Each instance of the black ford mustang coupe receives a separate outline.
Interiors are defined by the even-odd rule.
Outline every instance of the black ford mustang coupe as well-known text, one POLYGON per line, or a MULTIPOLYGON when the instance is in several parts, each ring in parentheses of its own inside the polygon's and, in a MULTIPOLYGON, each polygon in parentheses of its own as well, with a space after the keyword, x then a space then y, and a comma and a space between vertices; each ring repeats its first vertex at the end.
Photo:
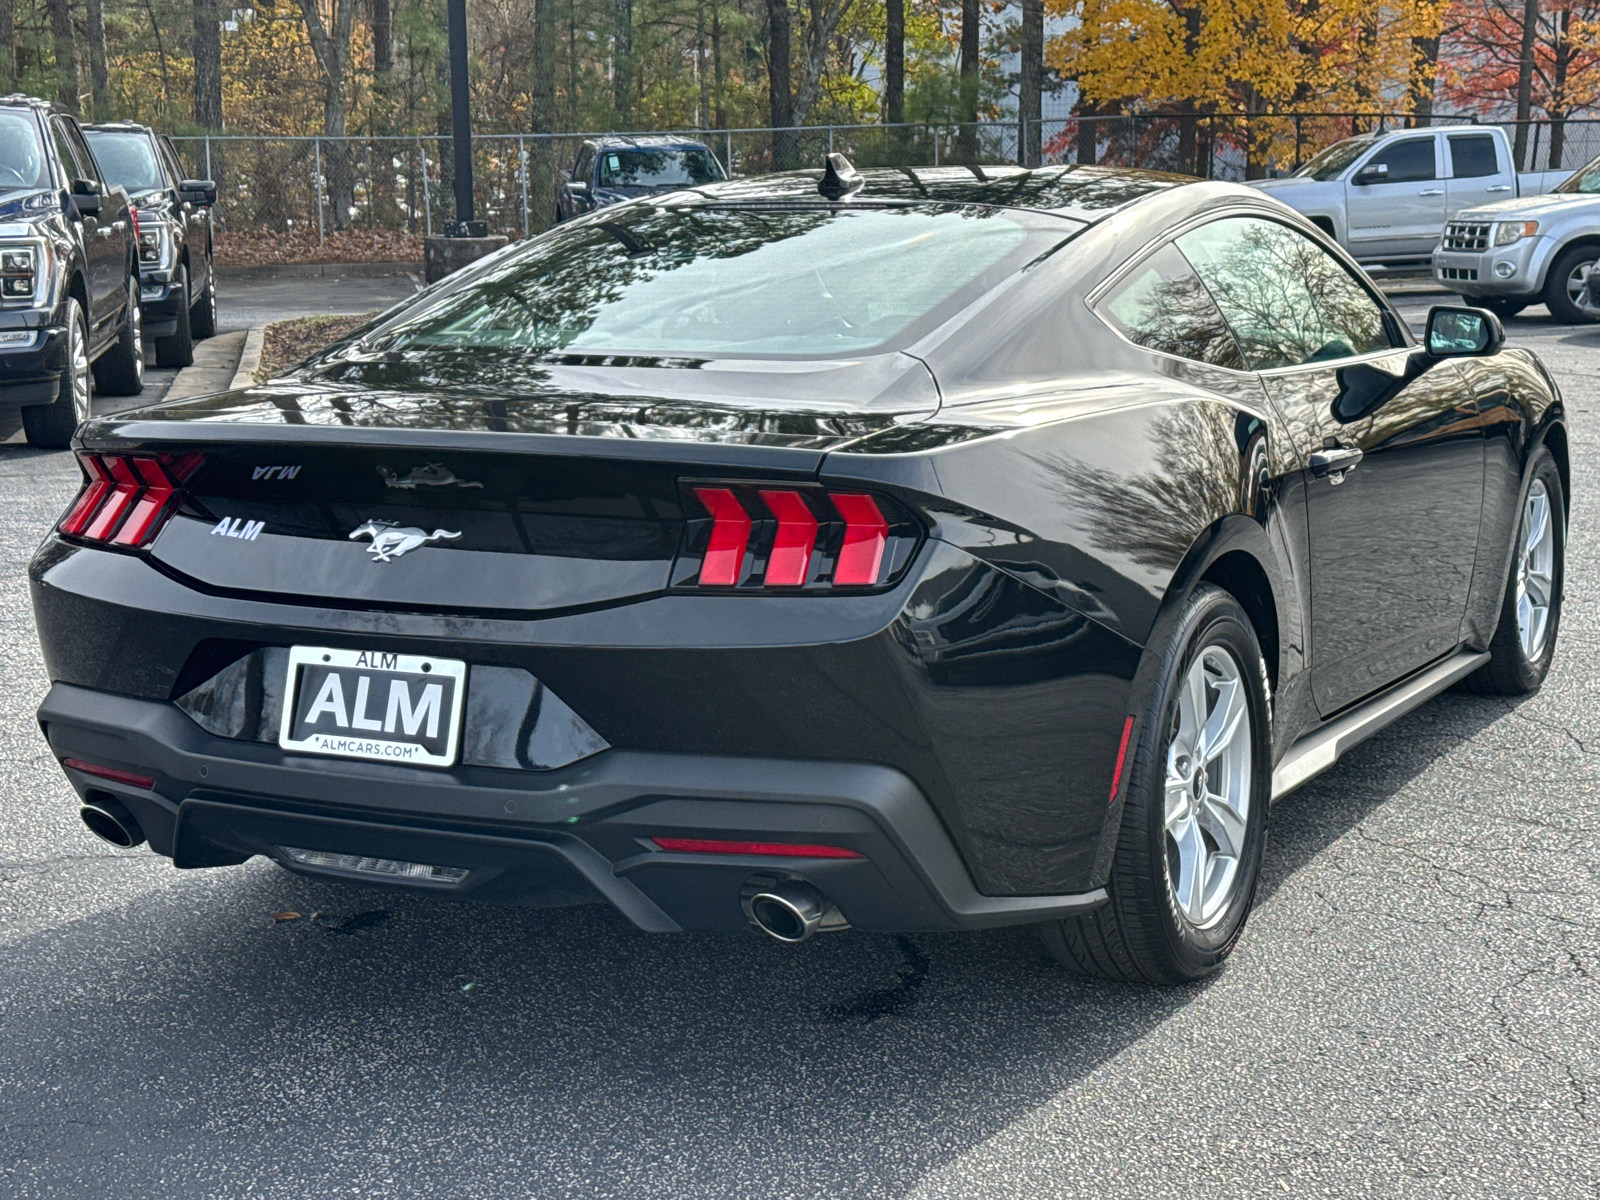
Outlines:
POLYGON ((294 872, 527 904, 604 900, 646 931, 760 929, 788 942, 832 929, 935 931, 1036 923, 1065 964, 1116 979, 1174 983, 1213 971, 1236 944, 1255 894, 1270 803, 1382 726, 1452 684, 1510 695, 1539 687, 1556 645, 1567 512, 1568 434, 1552 378, 1479 309, 1435 308, 1421 345, 1346 254, 1290 210, 1244 187, 1104 168, 855 170, 836 159, 825 170, 712 185, 603 210, 504 251, 406 302, 280 381, 89 422, 77 438, 85 484, 31 564, 33 599, 52 686, 38 716, 97 834, 202 868, 266 855, 294 872))

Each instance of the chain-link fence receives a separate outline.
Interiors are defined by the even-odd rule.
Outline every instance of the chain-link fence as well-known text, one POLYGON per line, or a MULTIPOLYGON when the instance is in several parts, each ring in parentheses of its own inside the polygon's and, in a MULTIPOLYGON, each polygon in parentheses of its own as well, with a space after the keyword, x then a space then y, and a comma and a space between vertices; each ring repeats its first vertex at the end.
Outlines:
MULTIPOLYGON (((841 151, 859 166, 1090 162, 1173 171, 1235 181, 1292 171, 1324 147, 1356 133, 1405 127, 1406 116, 1386 113, 1304 113, 1285 115, 1124 115, 1053 119, 1031 128, 1016 120, 960 125, 916 124, 660 131, 706 142, 732 175, 751 175, 820 164, 826 152, 841 151)), ((195 174, 219 181, 218 252, 222 261, 419 260, 421 237, 443 230, 454 219, 452 138, 427 136, 357 138, 216 136, 173 139, 195 174)), ((587 134, 476 134, 472 149, 476 216, 493 231, 519 237, 546 227, 553 217, 555 172, 572 166, 587 134)), ((1527 123, 1525 170, 1573 168, 1600 154, 1600 120, 1527 123)), ((1472 118, 1438 117, 1435 124, 1461 124, 1472 118)), ((1505 123, 1507 137, 1515 137, 1515 123, 1505 123)))

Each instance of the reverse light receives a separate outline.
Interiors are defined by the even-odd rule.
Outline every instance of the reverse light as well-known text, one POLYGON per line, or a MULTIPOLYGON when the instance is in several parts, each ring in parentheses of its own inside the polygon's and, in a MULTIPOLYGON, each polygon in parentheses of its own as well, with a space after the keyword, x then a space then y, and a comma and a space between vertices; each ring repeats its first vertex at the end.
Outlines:
POLYGON ((837 491, 811 484, 783 486, 730 482, 684 484, 691 516, 673 576, 674 586, 813 591, 877 586, 888 582, 908 561, 922 530, 896 501, 859 492, 837 491))
POLYGON ((87 478, 83 490, 56 527, 61 534, 87 541, 127 548, 142 548, 151 543, 162 524, 176 511, 180 485, 195 472, 202 460, 200 455, 171 456, 84 454, 79 457, 87 478))
POLYGON ((678 853, 777 857, 794 857, 848 859, 864 859, 864 855, 848 848, 829 845, 733 840, 657 837, 649 840, 661 850, 678 853))
POLYGON ((1536 236, 1539 226, 1538 221, 1507 221, 1497 223, 1494 232, 1493 245, 1497 247, 1511 245, 1527 237, 1536 236))
POLYGON ((76 758, 69 757, 62 760, 63 766, 86 774, 143 790, 153 790, 155 783, 154 778, 112 767, 92 763, 76 758))

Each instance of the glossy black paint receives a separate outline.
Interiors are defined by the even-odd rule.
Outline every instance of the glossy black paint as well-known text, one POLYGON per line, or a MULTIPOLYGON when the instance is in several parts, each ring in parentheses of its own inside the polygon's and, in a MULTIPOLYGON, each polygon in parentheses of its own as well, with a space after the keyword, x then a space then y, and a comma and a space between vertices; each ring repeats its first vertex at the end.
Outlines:
MULTIPOLYGON (((111 553, 49 538, 31 567, 37 619, 52 681, 164 704, 220 683, 218 673, 298 643, 404 650, 526 673, 610 746, 564 769, 594 769, 633 753, 713 768, 732 759, 883 767, 923 796, 975 889, 990 896, 1082 896, 1106 882, 1118 813, 1110 788, 1123 721, 1141 710, 1154 667, 1146 651, 1199 580, 1224 585, 1249 612, 1269 662, 1277 755, 1323 720, 1462 644, 1481 650, 1495 626, 1530 452, 1548 444, 1565 470, 1566 432, 1557 388, 1532 356, 1518 350, 1450 361, 1427 359, 1380 296, 1387 350, 1263 372, 1207 363, 1133 343, 1095 315, 1109 285, 1187 228, 1241 212, 1284 224, 1354 271, 1340 250, 1287 210, 1245 189, 1100 169, 950 170, 868 173, 860 203, 1032 204, 1060 218, 1067 242, 904 350, 845 361, 551 361, 474 379, 466 362, 382 359, 353 338, 287 381, 104 420, 87 428, 86 447, 205 452, 208 467, 148 555, 111 553), (865 490, 884 497, 922 531, 902 572, 866 594, 704 592, 672 585, 686 521, 682 481, 706 478, 865 490), (377 514, 464 531, 462 537, 377 568, 347 531, 377 514), (268 521, 260 540, 221 548, 204 522, 233 515, 268 521), (1336 483, 1311 460, 1331 444, 1363 451, 1336 483), (453 482, 393 487, 428 464, 448 464, 453 482), (292 480, 254 476, 272 464, 303 466, 292 480), (232 648, 225 664, 199 651, 216 642, 232 648)), ((728 905, 738 872, 673 893, 673 858, 593 835, 581 821, 569 832, 623 874, 639 873, 684 928, 682 896, 728 905)), ((814 173, 700 189, 652 204, 817 203, 814 173)), ((235 713, 213 732, 253 761, 276 762, 277 748, 235 713)), ((403 780, 421 806, 435 772, 341 763, 340 773, 403 780)), ((644 782, 607 810, 647 837, 653 793, 644 782)), ((381 789, 349 802, 375 821, 387 820, 381 789)), ((539 769, 517 761, 514 787, 534 786, 539 769)), ((855 924, 888 929, 887 918, 845 911, 855 924)), ((49 730, 59 754, 72 732, 49 730)))

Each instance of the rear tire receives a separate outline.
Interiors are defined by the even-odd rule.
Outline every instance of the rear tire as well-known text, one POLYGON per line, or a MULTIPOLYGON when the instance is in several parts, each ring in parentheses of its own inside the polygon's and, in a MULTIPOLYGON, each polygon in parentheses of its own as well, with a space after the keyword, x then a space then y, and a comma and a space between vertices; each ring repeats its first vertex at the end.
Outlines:
POLYGON ((1543 295, 1544 301, 1554 317, 1564 323, 1592 323, 1600 321, 1600 309, 1584 309, 1577 304, 1575 290, 1580 268, 1593 265, 1600 257, 1600 248, 1592 244, 1570 248, 1559 256, 1550 268, 1543 295))
POLYGON ((109 395, 124 396, 138 395, 143 391, 144 371, 144 356, 142 311, 139 277, 135 273, 129 280, 130 298, 116 342, 93 366, 97 390, 109 395))
POLYGON ((1247 615, 1227 592, 1204 583, 1187 599, 1163 650, 1158 684, 1147 708, 1138 717, 1138 739, 1128 770, 1120 831, 1105 905, 1085 915, 1046 923, 1041 930, 1047 949, 1068 968, 1118 982, 1182 984, 1213 973, 1234 949, 1253 903, 1265 838, 1271 782, 1271 726, 1265 663, 1247 615))
POLYGON ((65 314, 68 331, 67 363, 62 375, 56 400, 50 404, 26 407, 21 412, 27 443, 34 448, 54 450, 68 449, 80 421, 87 419, 92 409, 93 376, 88 357, 88 332, 83 310, 76 298, 66 300, 65 314))
POLYGON ((216 336, 218 323, 217 312, 216 287, 214 265, 209 254, 206 259, 207 275, 207 285, 201 297, 192 308, 190 322, 192 339, 202 340, 216 336))
POLYGON ((169 368, 183 368, 193 364, 193 345, 190 321, 190 309, 187 302, 188 288, 188 274, 186 266, 180 266, 174 285, 182 299, 177 306, 177 325, 173 335, 156 339, 156 359, 159 366, 169 368))
POLYGON ((1479 694, 1524 695, 1539 690, 1553 660, 1561 610, 1566 528, 1566 511, 1559 470, 1549 450, 1541 448, 1533 461, 1528 493, 1521 505, 1509 575, 1499 621, 1489 647, 1491 659, 1461 683, 1464 690, 1479 694))

